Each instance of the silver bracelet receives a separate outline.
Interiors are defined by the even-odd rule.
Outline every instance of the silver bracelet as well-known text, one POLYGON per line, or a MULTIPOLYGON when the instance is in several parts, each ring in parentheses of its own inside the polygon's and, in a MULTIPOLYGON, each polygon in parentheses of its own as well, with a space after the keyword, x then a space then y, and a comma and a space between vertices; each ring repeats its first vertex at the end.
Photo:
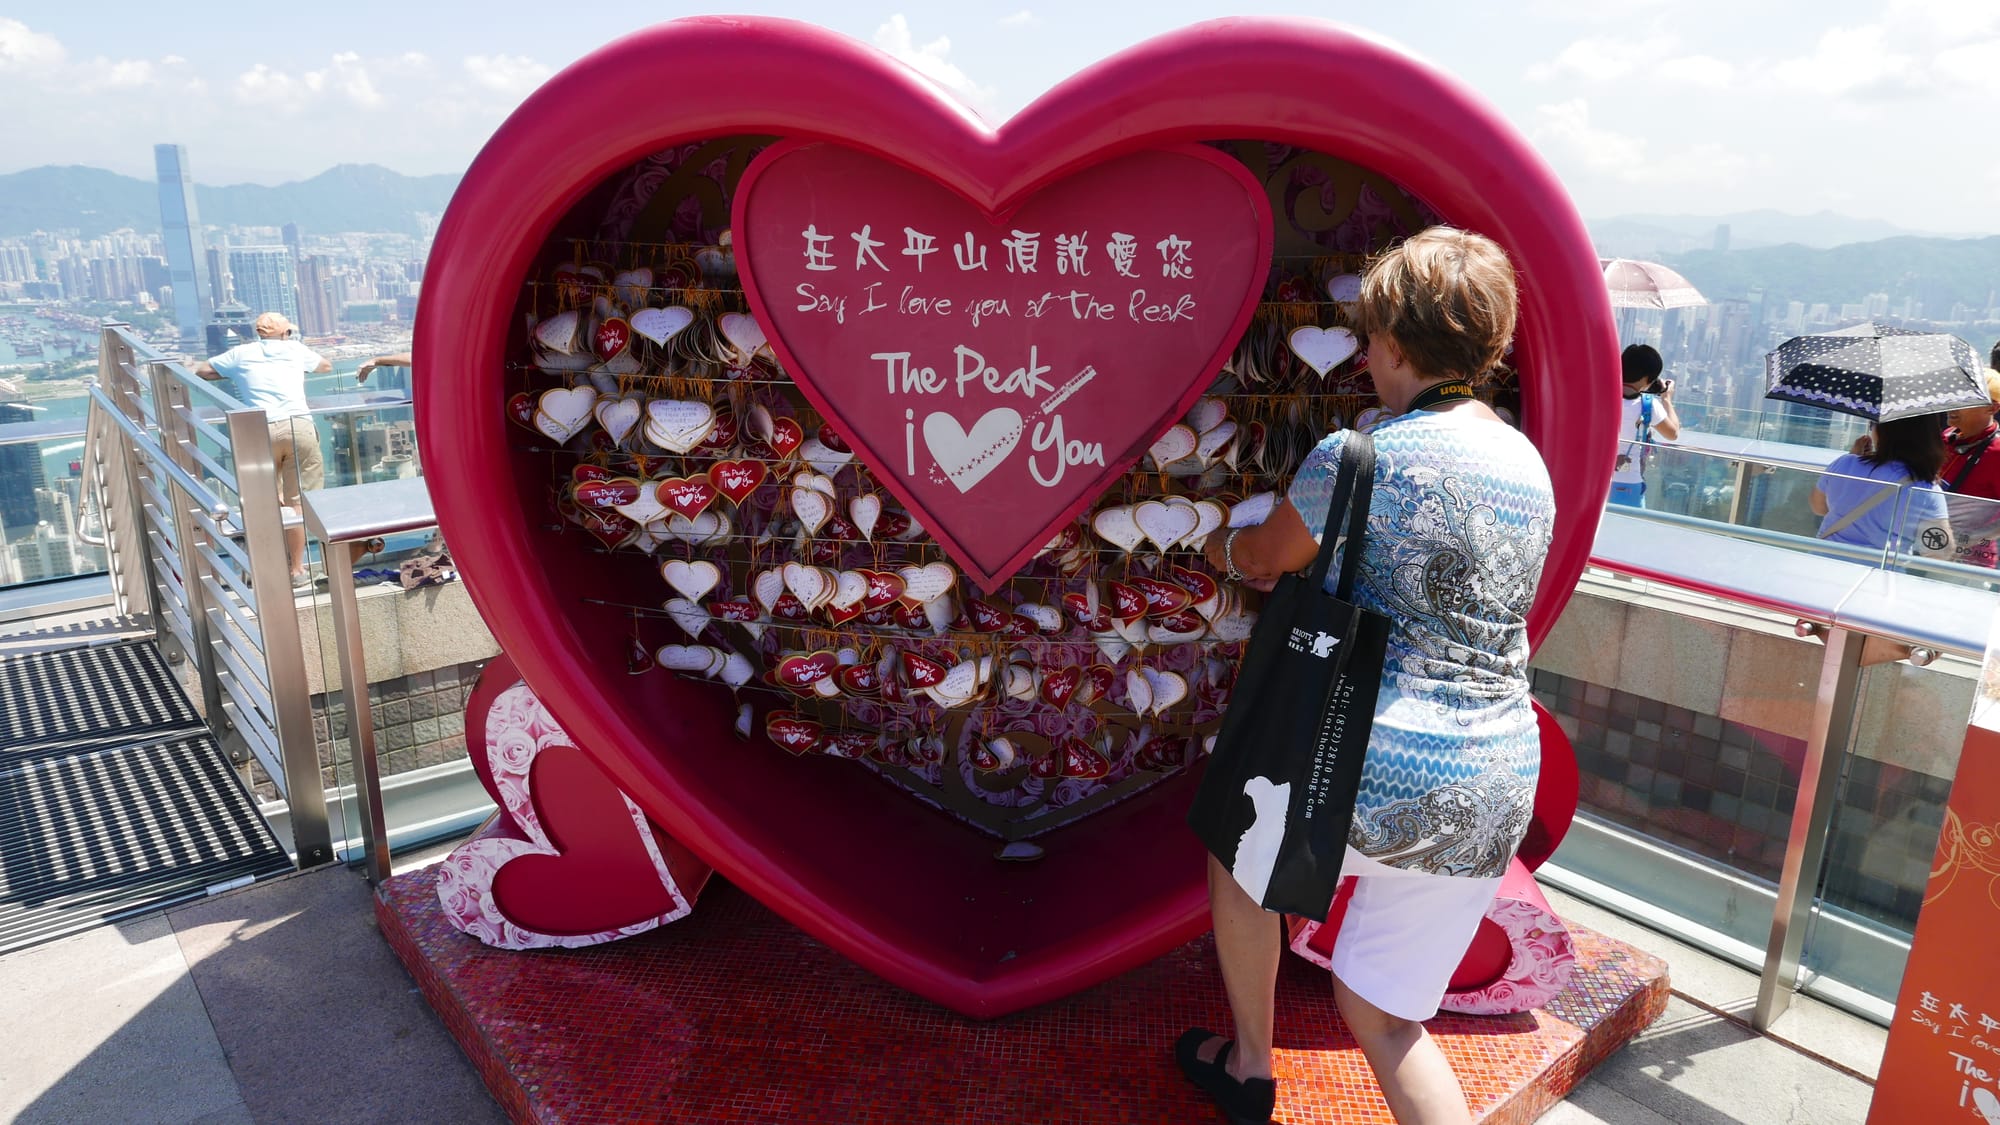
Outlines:
POLYGON ((1242 582, 1247 576, 1238 570, 1233 560, 1233 544, 1242 527, 1230 529, 1223 542, 1225 569, 1227 579, 1232 582, 1242 582))

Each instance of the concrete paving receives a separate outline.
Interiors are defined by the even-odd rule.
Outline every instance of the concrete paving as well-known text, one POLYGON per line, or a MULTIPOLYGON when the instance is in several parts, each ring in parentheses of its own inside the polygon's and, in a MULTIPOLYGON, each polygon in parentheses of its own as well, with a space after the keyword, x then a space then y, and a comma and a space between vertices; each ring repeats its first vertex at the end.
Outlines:
POLYGON ((253 1122, 168 918, 156 916, 118 926, 107 926, 0 959, 0 1021, 9 1043, 0 1072, 0 1121, 70 1125, 79 1122, 253 1122))
MULTIPOLYGON (((253 886, 156 916, 0 957, 0 1019, 11 1048, 0 1057, 0 1122, 70 1123, 499 1122, 506 1118, 375 929, 370 889, 356 871, 329 868, 253 886)), ((1858 1125, 1864 1120, 1885 1033, 1874 1026, 1802 997, 1775 1030, 1791 1040, 1756 1034, 1737 1014, 1755 993, 1755 976, 1552 890, 1559 913, 1659 954, 1671 964, 1676 996, 1662 1020, 1592 1074, 1570 1099, 1542 1117, 1543 1125, 1858 1125)), ((434 849, 396 864, 401 871, 441 853, 434 849)))

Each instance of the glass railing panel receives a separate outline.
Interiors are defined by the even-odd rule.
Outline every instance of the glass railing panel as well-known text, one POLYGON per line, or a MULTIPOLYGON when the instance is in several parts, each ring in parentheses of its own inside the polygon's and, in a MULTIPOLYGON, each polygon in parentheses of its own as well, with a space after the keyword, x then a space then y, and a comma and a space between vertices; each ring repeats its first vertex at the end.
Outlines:
POLYGON ((1906 486, 1900 501, 1892 565, 1897 571, 1988 590, 2000 587, 2000 501, 1906 486))
POLYGON ((407 402, 319 405, 327 400, 317 400, 313 417, 319 436, 327 488, 423 475, 415 438, 414 406, 407 402))
MULTIPOLYGON (((465 779, 465 704, 492 649, 488 634, 461 590, 440 591, 456 579, 404 587, 403 564, 432 559, 443 544, 432 528, 388 537, 379 550, 362 554, 355 561, 356 611, 370 683, 365 686, 385 823, 397 848, 448 831, 464 831, 491 810, 477 786, 465 779)), ((317 624, 304 635, 313 669, 311 698, 315 736, 330 787, 329 810, 340 812, 332 827, 335 840, 349 843, 348 860, 361 860, 361 812, 355 797, 358 775, 349 738, 353 714, 342 671, 328 583, 320 581, 310 598, 317 624)), ((338 557, 315 539, 312 544, 316 560, 338 557)))
POLYGON ((1898 508, 1898 485, 1693 448, 1657 445, 1646 450, 1644 471, 1648 485, 1637 508, 1642 512, 1700 521, 1719 534, 1735 534, 1787 548, 1876 565, 1884 561, 1898 508), (1851 509, 1880 493, 1876 505, 1825 540, 1818 537, 1822 527, 1839 523, 1839 514, 1830 518, 1813 511, 1813 492, 1826 489, 1835 482, 1845 486, 1832 488, 1851 509))
POLYGON ((1768 408, 1739 406, 1676 389, 1673 399, 1684 429, 1750 439, 1845 451, 1867 432, 1867 422, 1857 417, 1798 406, 1768 408))
POLYGON ((75 432, 22 440, 7 433, 9 426, 0 425, 0 589, 71 577, 104 573, 107 565, 105 549, 86 540, 103 538, 103 527, 92 505, 86 504, 82 462, 84 441, 80 419, 75 432))
POLYGON ((1894 1001, 1908 945, 1920 909, 1979 676, 1977 663, 1947 656, 1924 668, 1888 662, 1864 669, 1850 747, 1840 762, 1828 764, 1842 772, 1827 835, 1824 867, 1817 895, 1822 912, 1809 929, 1802 964, 1815 976, 1886 1003, 1894 1001))

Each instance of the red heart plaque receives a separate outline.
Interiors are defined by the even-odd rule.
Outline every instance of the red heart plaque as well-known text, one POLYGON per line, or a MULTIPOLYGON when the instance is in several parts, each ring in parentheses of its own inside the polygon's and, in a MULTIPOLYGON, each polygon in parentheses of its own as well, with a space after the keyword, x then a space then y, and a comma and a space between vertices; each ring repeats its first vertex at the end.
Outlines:
POLYGON ((998 218, 928 177, 851 148, 818 143, 779 145, 755 160, 738 189, 733 220, 747 295, 787 372, 886 486, 982 587, 990 592, 1025 563, 1203 393, 1255 310, 1270 263, 1273 226, 1265 191, 1243 166, 1210 149, 1190 146, 1134 153, 1093 166, 1041 188, 998 218))

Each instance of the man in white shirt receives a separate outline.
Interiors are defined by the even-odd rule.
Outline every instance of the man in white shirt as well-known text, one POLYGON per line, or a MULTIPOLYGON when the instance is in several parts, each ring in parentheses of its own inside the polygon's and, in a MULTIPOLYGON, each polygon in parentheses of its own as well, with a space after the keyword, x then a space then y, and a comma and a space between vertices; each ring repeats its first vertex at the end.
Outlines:
MULTIPOLYGON (((332 371, 332 363, 293 338, 296 330, 286 317, 276 312, 264 312, 254 323, 259 340, 242 344, 195 366, 195 374, 209 380, 233 379, 247 404, 267 412, 272 450, 278 476, 281 504, 300 511, 302 491, 324 487, 324 468, 317 431, 306 399, 305 376, 332 371)), ((312 584, 307 570, 304 528, 299 526, 286 529, 285 535, 293 588, 303 588, 312 584)))
POLYGON ((1645 344, 1627 346, 1621 357, 1623 388, 1622 436, 1609 497, 1610 504, 1641 507, 1645 487, 1643 468, 1646 446, 1656 440, 1677 440, 1681 426, 1672 402, 1672 381, 1659 378, 1665 364, 1657 350, 1645 344), (1647 392, 1657 386, 1658 394, 1647 392))

